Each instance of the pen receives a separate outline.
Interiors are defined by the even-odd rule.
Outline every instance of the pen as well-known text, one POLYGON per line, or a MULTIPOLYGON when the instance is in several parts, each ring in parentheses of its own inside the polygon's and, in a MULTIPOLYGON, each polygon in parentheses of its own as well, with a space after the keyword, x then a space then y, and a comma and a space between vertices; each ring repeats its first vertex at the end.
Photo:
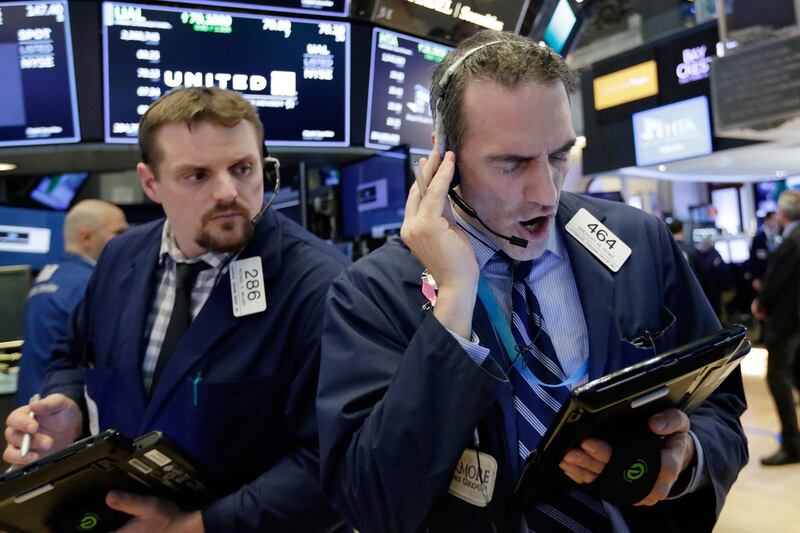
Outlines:
MULTIPOLYGON (((21 457, 25 457, 30 449, 31 439, 31 433, 26 433, 24 434, 20 450, 21 457)), ((34 403, 40 400, 40 394, 34 394, 31 398, 29 402, 29 406, 34 403)), ((29 412, 29 417, 33 419, 35 418, 34 412, 31 409, 29 412)))

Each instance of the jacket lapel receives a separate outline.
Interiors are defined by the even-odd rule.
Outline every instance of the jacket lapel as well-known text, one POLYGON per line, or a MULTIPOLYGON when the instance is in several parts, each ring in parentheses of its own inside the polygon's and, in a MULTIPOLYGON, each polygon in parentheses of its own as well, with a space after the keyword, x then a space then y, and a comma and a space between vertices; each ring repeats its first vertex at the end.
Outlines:
POLYGON ((579 205, 576 198, 569 193, 563 193, 557 215, 557 224, 562 233, 580 298, 588 333, 589 355, 589 379, 593 380, 605 374, 610 351, 610 331, 616 327, 613 303, 614 299, 614 278, 609 270, 577 240, 565 231, 564 227, 582 206, 602 222, 605 217, 602 213, 594 211, 586 205, 579 205))
MULTIPOLYGON (((177 347, 176 352, 163 372, 147 406, 147 415, 142 423, 145 428, 158 413, 163 403, 169 399, 180 387, 181 381, 187 378, 198 365, 212 350, 220 339, 229 335, 234 328, 247 321, 250 317, 234 317, 230 285, 230 272, 228 271, 217 283, 197 316, 192 322, 177 347)), ((281 237, 277 217, 270 209, 258 225, 255 235, 237 259, 243 259, 254 256, 261 256, 266 290, 267 308, 265 312, 269 312, 269 289, 281 271, 281 237)), ((220 352, 211 355, 215 357, 224 357, 228 354, 220 352)))
POLYGON ((128 271, 121 276, 118 289, 120 295, 127 295, 128 300, 120 303, 123 307, 117 331, 119 342, 115 343, 121 372, 131 393, 130 395, 131 407, 140 414, 145 410, 145 392, 143 383, 142 368, 145 347, 144 340, 146 321, 149 315, 152 295, 154 274, 158 261, 158 254, 160 246, 160 239, 156 237, 161 234, 163 223, 154 228, 143 253, 138 253, 132 258, 128 271))

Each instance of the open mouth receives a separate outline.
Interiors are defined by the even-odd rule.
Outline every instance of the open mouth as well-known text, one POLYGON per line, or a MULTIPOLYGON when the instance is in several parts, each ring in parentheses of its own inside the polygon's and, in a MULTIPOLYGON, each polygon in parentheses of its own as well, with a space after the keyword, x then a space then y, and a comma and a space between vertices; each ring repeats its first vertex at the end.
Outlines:
POLYGON ((537 235, 545 231, 547 227, 547 224, 551 217, 547 216, 539 216, 519 223, 528 231, 537 235))

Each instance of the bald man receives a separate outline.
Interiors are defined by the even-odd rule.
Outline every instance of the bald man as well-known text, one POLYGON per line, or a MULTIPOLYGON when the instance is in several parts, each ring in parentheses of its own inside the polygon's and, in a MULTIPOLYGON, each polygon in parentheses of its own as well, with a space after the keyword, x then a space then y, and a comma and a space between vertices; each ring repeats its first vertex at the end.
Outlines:
POLYGON ((40 272, 30 292, 25 314, 23 333, 24 338, 17 393, 15 399, 16 405, 27 404, 31 396, 39 392, 50 358, 51 348, 56 341, 66 336, 69 316, 83 296, 95 263, 107 242, 129 228, 124 215, 117 206, 101 200, 85 200, 76 204, 67 214, 64 225, 65 253, 59 263, 46 265, 40 272))

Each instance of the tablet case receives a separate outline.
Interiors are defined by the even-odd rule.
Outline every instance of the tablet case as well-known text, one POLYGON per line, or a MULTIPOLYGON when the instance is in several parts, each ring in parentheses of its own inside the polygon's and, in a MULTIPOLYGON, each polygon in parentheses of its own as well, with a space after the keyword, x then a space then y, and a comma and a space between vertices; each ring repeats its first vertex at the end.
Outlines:
POLYGON ((186 508, 197 508, 214 499, 214 494, 203 481, 203 477, 187 454, 160 432, 151 432, 133 441, 112 428, 97 435, 80 440, 60 451, 5 474, 0 479, 0 529, 13 533, 50 531, 54 533, 71 532, 103 532, 116 530, 129 520, 131 516, 109 509, 104 502, 109 489, 117 489, 166 497, 186 508))
POLYGON ((538 445, 527 458, 515 491, 516 504, 524 509, 554 493, 554 489, 567 487, 571 483, 558 466, 566 451, 577 446, 583 438, 592 437, 611 439, 615 430, 644 426, 651 415, 670 407, 676 407, 689 414, 709 396, 738 365, 751 348, 746 336, 746 328, 736 325, 597 379, 573 390, 538 445))

